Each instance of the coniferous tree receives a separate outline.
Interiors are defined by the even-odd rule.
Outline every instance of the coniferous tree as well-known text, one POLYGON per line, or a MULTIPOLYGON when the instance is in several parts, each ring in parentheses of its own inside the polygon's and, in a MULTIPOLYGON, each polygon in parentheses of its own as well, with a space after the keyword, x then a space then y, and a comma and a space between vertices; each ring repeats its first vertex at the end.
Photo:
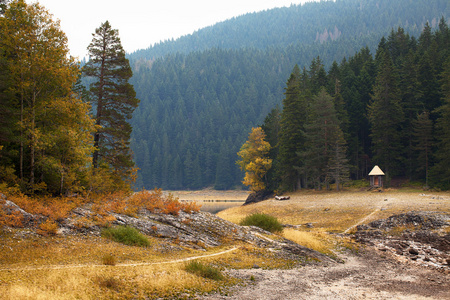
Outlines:
POLYGON ((432 146, 432 141, 433 139, 432 134, 433 128, 433 124, 429 116, 429 113, 425 111, 418 115, 416 120, 413 123, 413 133, 415 145, 415 150, 419 153, 417 158, 418 162, 418 166, 417 171, 425 171, 425 177, 426 187, 428 187, 428 173, 430 162, 432 146))
POLYGON ((405 150, 405 174, 412 180, 416 167, 414 158, 416 149, 414 149, 413 142, 413 123, 418 115, 424 108, 424 104, 422 100, 422 94, 419 88, 417 65, 415 62, 415 54, 413 50, 410 50, 404 57, 402 64, 399 68, 400 82, 399 86, 401 93, 401 103, 405 118, 402 127, 402 137, 405 150))
POLYGON ((401 165, 400 162, 402 157, 400 129, 403 118, 403 112, 400 103, 400 92, 398 86, 398 78, 391 59, 389 55, 386 51, 381 50, 379 54, 380 62, 375 84, 373 89, 372 100, 369 106, 369 119, 371 126, 371 133, 375 163, 383 167, 389 181, 391 176, 399 173, 401 165))
POLYGON ((112 29, 111 24, 107 21, 94 31, 92 43, 88 46, 89 60, 83 69, 83 75, 93 80, 90 86, 90 96, 95 112, 97 130, 94 135, 94 145, 96 149, 93 155, 93 165, 95 170, 103 164, 111 168, 118 179, 127 181, 133 179, 135 169, 131 151, 129 145, 130 136, 132 128, 128 122, 131 118, 134 110, 138 105, 139 101, 136 97, 134 87, 128 82, 132 75, 132 71, 120 41, 118 30, 112 29))
POLYGON ((447 189, 450 189, 450 112, 450 59, 448 58, 444 66, 444 71, 442 74, 441 84, 443 93, 443 104, 437 111, 439 117, 436 124, 437 130, 437 140, 438 148, 435 154, 436 158, 436 162, 432 169, 433 175, 433 180, 435 184, 447 189))
POLYGON ((334 178, 340 181, 344 172, 344 167, 347 163, 344 158, 345 156, 345 142, 343 139, 343 135, 333 102, 333 98, 327 94, 323 87, 320 92, 313 99, 311 106, 311 115, 309 120, 305 126, 305 150, 301 152, 297 152, 303 162, 303 166, 297 166, 301 171, 307 175, 313 185, 318 189, 322 189, 323 185, 328 186, 334 178))
POLYGON ((281 109, 277 105, 269 114, 265 119, 261 127, 266 134, 266 139, 270 145, 269 158, 272 159, 272 167, 268 171, 266 175, 267 177, 267 185, 266 189, 272 191, 276 190, 281 184, 280 180, 279 171, 279 156, 278 158, 279 150, 279 137, 281 126, 281 109))
POLYGON ((345 140, 342 131, 338 130, 335 142, 332 145, 330 159, 328 163, 328 177, 334 181, 336 185, 336 190, 339 191, 346 181, 347 182, 349 179, 350 172, 349 167, 349 161, 346 156, 347 149, 345 140))
POLYGON ((231 160, 230 162, 231 154, 229 148, 226 141, 223 141, 221 145, 217 163, 216 168, 215 180, 214 184, 214 188, 218 190, 226 190, 231 188, 233 183, 232 173, 231 168, 231 160))
POLYGON ((298 157, 296 153, 303 150, 303 144, 305 140, 304 135, 304 125, 307 119, 308 110, 306 101, 308 92, 301 89, 302 84, 300 71, 297 65, 296 65, 287 83, 287 87, 285 93, 285 98, 283 101, 283 109, 281 115, 281 128, 280 126, 279 149, 280 175, 284 189, 291 190, 301 189, 302 185, 301 180, 301 175, 298 170, 293 166, 301 167, 298 157))

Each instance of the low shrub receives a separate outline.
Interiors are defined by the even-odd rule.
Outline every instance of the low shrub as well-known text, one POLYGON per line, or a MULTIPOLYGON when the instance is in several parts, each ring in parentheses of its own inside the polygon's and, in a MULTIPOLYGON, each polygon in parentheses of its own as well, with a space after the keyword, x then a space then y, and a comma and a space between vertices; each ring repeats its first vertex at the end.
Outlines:
POLYGON ((150 244, 149 240, 135 228, 127 226, 114 226, 116 227, 111 227, 103 229, 101 235, 104 237, 123 244, 133 246, 149 246, 150 244))
POLYGON ((281 223, 275 217, 261 213, 255 213, 244 218, 240 223, 240 225, 247 226, 256 226, 267 231, 272 232, 270 233, 280 232, 284 229, 281 223))
POLYGON ((111 254, 107 254, 102 257, 102 261, 103 265, 107 265, 114 266, 116 265, 116 258, 111 254))
POLYGON ((38 233, 42 234, 43 235, 56 235, 58 228, 58 224, 54 221, 49 218, 47 220, 39 225, 39 228, 38 233))
POLYGON ((188 272, 195 274, 204 278, 210 279, 214 280, 219 281, 224 279, 224 277, 221 272, 221 271, 216 268, 209 265, 206 265, 198 261, 193 260, 186 264, 185 269, 188 272))
POLYGON ((118 290, 120 289, 122 285, 120 281, 117 279, 113 277, 104 277, 98 276, 97 279, 97 281, 100 287, 114 290, 118 290))

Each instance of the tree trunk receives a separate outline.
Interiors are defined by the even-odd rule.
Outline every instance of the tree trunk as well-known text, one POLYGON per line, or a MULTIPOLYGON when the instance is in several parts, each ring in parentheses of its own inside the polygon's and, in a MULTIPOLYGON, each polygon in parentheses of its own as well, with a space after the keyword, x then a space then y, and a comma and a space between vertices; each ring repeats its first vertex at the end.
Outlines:
POLYGON ((34 91, 32 99, 32 106, 31 131, 30 154, 30 187, 33 193, 34 193, 35 176, 35 127, 35 108, 36 94, 34 91))

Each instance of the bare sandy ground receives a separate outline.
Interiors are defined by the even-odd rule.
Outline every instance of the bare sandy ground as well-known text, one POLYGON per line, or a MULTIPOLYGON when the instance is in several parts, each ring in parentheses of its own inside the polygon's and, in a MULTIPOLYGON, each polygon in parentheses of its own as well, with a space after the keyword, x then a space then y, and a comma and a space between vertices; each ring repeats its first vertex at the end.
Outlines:
MULTIPOLYGON (((231 275, 245 280, 249 285, 233 288, 228 295, 211 295, 203 299, 350 299, 450 299, 450 274, 448 268, 438 270, 402 261, 393 256, 374 248, 366 247, 358 253, 339 253, 339 257, 345 263, 311 265, 290 270, 264 270, 260 269, 242 270, 229 270, 231 275), (256 280, 250 281, 251 276, 256 280)), ((450 212, 450 193, 430 193, 418 191, 401 192, 396 190, 388 190, 380 193, 363 191, 339 193, 326 192, 322 193, 302 192, 293 193, 290 200, 284 201, 270 200, 244 207, 237 207, 218 213, 221 217, 232 219, 256 210, 267 211, 298 224, 305 222, 313 222, 317 229, 330 227, 330 223, 324 220, 332 218, 338 223, 337 218, 346 216, 350 211, 349 220, 339 226, 341 232, 349 232, 357 225, 396 214, 414 211, 433 211, 450 212)))
POLYGON ((242 270, 231 270, 230 275, 242 278, 251 283, 246 286, 234 288, 229 295, 211 295, 201 299, 238 299, 243 300, 258 299, 262 300, 271 299, 382 299, 450 299, 450 275, 436 270, 423 268, 410 264, 405 264, 381 255, 375 249, 367 249, 358 254, 350 254, 340 255, 346 262, 327 265, 311 265, 290 270, 264 270, 260 269, 242 270), (252 275, 255 280, 253 282, 248 280, 252 275))

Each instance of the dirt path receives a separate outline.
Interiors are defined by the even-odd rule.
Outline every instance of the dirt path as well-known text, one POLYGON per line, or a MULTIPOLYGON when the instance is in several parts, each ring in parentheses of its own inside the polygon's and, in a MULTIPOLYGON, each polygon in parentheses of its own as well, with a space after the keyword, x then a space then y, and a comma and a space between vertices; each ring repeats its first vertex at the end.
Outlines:
POLYGON ((360 221, 346 229, 344 232, 344 233, 348 233, 351 230, 357 226, 360 225, 364 223, 371 217, 378 212, 383 208, 383 203, 385 202, 384 200, 379 202, 376 209, 371 213, 365 217, 360 220, 360 221))
MULTIPOLYGON (((115 267, 125 267, 157 265, 164 264, 169 264, 189 261, 204 258, 212 257, 222 255, 227 253, 232 252, 238 249, 238 247, 235 247, 216 253, 180 259, 161 262, 136 263, 128 263, 116 264, 115 267)), ((80 264, 78 265, 52 265, 37 267, 12 268, 0 269, 0 272, 5 271, 19 271, 40 270, 50 269, 52 270, 65 269, 84 268, 103 267, 107 267, 107 265, 87 264, 80 264)))
POLYGON ((347 254, 342 257, 346 263, 323 265, 312 265, 290 270, 264 270, 260 269, 242 270, 229 270, 230 275, 243 279, 251 283, 247 286, 232 288, 229 296, 217 295, 208 296, 202 299, 238 299, 242 300, 251 299, 329 299, 450 299, 450 285, 449 276, 436 270, 425 269, 412 265, 407 265, 379 255, 375 250, 367 249, 357 255, 347 254), (253 276, 254 280, 249 280, 253 276))

